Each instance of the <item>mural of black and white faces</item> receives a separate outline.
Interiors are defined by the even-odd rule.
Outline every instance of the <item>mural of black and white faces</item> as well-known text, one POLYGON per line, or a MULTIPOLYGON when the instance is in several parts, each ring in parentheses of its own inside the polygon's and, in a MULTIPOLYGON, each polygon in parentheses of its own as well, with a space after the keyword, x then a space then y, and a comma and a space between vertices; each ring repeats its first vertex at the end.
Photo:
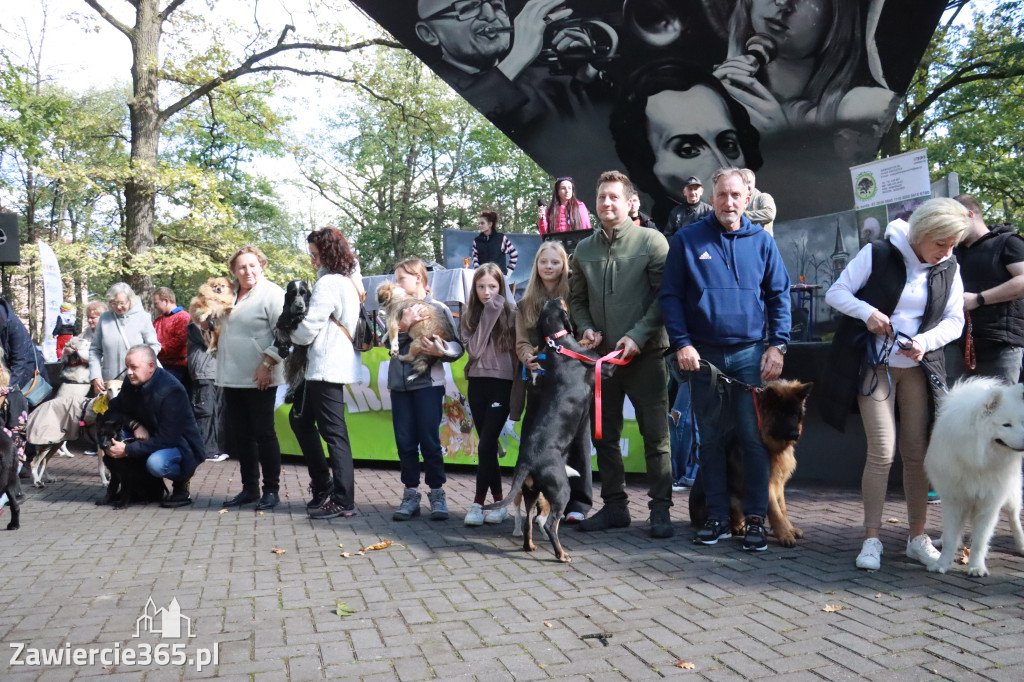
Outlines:
POLYGON ((663 220, 672 206, 682 200, 681 179, 696 175, 709 187, 711 172, 723 165, 745 166, 758 171, 758 187, 774 196, 782 219, 812 216, 853 208, 847 167, 872 159, 946 4, 946 0, 354 0, 555 177, 573 175, 585 202, 601 170, 624 169, 637 183, 656 220, 663 220))

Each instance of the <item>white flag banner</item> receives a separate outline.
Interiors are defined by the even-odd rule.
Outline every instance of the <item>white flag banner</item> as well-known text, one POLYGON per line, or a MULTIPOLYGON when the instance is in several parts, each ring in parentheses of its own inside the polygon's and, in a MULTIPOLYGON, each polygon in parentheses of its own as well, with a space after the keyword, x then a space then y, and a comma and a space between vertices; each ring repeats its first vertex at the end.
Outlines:
POLYGON ((44 340, 42 345, 43 357, 48 362, 57 362, 56 340, 52 333, 57 321, 63 301, 63 286, 58 261, 51 247, 43 241, 38 241, 39 253, 43 285, 44 307, 44 340))

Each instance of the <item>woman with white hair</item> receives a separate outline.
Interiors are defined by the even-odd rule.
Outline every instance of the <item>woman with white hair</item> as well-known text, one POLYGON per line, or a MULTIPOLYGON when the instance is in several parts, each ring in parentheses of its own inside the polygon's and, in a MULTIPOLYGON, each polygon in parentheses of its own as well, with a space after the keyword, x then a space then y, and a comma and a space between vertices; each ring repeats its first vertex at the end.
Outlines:
POLYGON ((879 536, 883 506, 897 441, 895 410, 899 406, 900 424, 898 437, 909 526, 906 555, 926 565, 940 556, 925 531, 928 483, 923 466, 929 438, 928 428, 936 394, 945 384, 943 347, 960 336, 963 326, 963 287, 952 251, 970 227, 969 211, 953 199, 942 198, 925 201, 910 217, 909 223, 897 219, 888 225, 884 240, 863 247, 826 294, 826 302, 844 314, 833 341, 827 371, 818 391, 824 421, 842 431, 855 394, 868 444, 862 483, 865 534, 862 549, 856 560, 856 567, 878 571, 883 548, 879 536))
POLYGON ((110 287, 106 293, 108 311, 101 315, 94 330, 90 351, 90 379, 95 393, 99 394, 106 390, 106 382, 119 376, 125 369, 125 359, 129 349, 135 345, 144 344, 152 348, 155 353, 159 353, 161 347, 150 315, 144 308, 139 298, 127 283, 119 282, 110 287))

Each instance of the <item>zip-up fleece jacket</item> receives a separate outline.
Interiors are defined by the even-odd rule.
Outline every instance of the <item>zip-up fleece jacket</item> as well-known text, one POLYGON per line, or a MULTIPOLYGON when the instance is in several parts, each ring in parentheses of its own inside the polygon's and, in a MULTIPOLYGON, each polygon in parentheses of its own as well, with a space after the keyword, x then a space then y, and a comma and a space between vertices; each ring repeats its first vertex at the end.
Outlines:
POLYGON ((637 226, 628 218, 615 228, 610 239, 603 228, 596 229, 593 235, 582 240, 575 249, 571 263, 569 308, 579 336, 589 329, 602 333, 602 341, 597 350, 603 354, 613 350, 617 341, 624 336, 629 336, 642 351, 662 351, 668 346, 658 298, 668 245, 664 236, 657 231, 637 226))
POLYGON ((731 232, 725 230, 712 212, 699 221, 676 232, 671 241, 660 298, 670 346, 673 351, 692 344, 731 345, 760 341, 766 337, 771 346, 789 342, 791 321, 790 280, 773 237, 760 226, 743 216, 739 230, 731 232))

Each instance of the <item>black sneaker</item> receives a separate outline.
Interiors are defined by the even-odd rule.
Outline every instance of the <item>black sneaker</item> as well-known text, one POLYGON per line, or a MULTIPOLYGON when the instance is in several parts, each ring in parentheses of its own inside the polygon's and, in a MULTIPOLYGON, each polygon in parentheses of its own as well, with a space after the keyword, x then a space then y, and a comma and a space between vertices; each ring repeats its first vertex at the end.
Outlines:
POLYGON ((606 504, 596 513, 578 524, 579 530, 585 532, 598 531, 617 528, 625 528, 629 526, 631 522, 631 518, 626 504, 613 504, 606 504))
POLYGON ((307 510, 313 510, 322 506, 333 493, 333 481, 329 479, 329 484, 321 490, 310 481, 308 488, 312 498, 306 505, 307 510))
POLYGON ((746 533, 743 540, 742 549, 745 551, 765 551, 767 548, 767 533, 762 518, 758 517, 748 517, 746 523, 746 533))
POLYGON ((309 519, 329 519, 339 517, 343 517, 347 518, 357 515, 358 513, 354 506, 346 508, 332 498, 328 498, 321 506, 308 512, 309 519))
POLYGON ((715 545, 719 540, 728 538, 732 535, 728 522, 718 521, 720 520, 709 519, 697 533, 693 540, 693 544, 702 545, 715 545))

